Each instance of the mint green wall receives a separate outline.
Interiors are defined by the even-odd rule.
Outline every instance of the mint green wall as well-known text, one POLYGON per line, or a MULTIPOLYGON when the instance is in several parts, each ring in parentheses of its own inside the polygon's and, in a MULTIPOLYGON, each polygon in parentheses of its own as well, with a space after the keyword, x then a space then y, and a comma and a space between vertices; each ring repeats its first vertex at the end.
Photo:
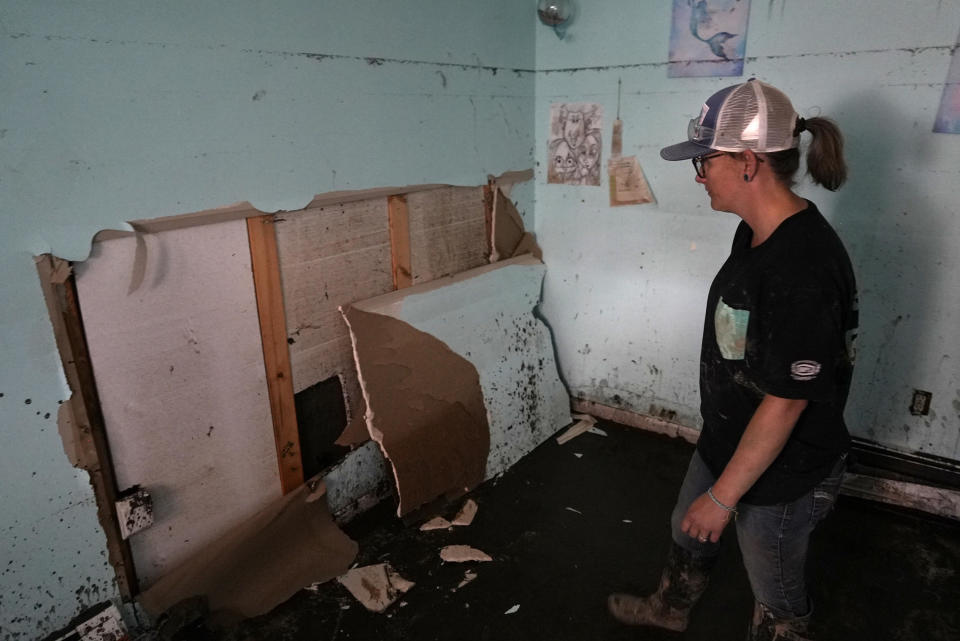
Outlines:
POLYGON ((801 115, 825 114, 836 119, 847 136, 850 182, 836 195, 804 183, 799 192, 817 202, 845 239, 858 273, 861 292, 861 335, 856 380, 847 414, 853 434, 897 449, 960 459, 960 287, 960 218, 956 214, 956 187, 960 173, 960 136, 930 133, 960 25, 960 2, 754 0, 750 17, 744 78, 666 78, 671 3, 582 2, 580 15, 562 42, 547 28, 537 29, 536 130, 536 230, 548 263, 544 311, 556 335, 561 372, 575 395, 644 413, 675 413, 676 421, 698 425, 698 355, 707 286, 726 255, 738 217, 712 211, 689 162, 669 163, 659 160, 659 148, 685 138, 686 124, 712 92, 754 75, 787 91, 801 115), (623 82, 624 155, 637 155, 660 204, 609 208, 606 176, 600 188, 547 185, 545 166, 551 102, 599 102, 605 107, 604 163, 609 152, 610 129, 617 110, 617 79, 623 82), (912 417, 907 410, 914 387, 934 393, 929 417, 912 417))
POLYGON ((69 466, 56 427, 57 404, 68 395, 31 256, 48 251, 69 259, 84 259, 98 229, 126 228, 123 221, 192 212, 246 200, 266 211, 301 208, 318 192, 423 183, 483 184, 488 176, 533 165, 534 11, 514 1, 423 0, 403 3, 363 0, 163 2, 0 0, 0 274, 0 485, 0 639, 35 639, 64 624, 83 607, 117 595, 87 476, 69 466))

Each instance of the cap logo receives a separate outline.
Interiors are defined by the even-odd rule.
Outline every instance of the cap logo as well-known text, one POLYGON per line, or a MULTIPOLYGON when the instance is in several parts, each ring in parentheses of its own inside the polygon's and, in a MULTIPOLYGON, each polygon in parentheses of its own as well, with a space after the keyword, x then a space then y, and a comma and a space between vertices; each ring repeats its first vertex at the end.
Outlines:
POLYGON ((813 380, 819 373, 821 369, 821 364, 811 360, 801 360, 792 363, 790 368, 791 372, 791 378, 798 381, 806 381, 813 380))

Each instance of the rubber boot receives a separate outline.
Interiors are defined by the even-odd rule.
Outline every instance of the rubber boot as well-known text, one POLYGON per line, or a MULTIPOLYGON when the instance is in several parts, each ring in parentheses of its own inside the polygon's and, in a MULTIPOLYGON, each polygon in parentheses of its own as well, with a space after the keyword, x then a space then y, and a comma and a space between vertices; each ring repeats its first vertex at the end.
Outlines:
POLYGON ((812 614, 812 606, 805 616, 786 619, 776 618, 769 608, 758 602, 755 602, 754 612, 748 636, 748 641, 814 641, 814 637, 810 628, 810 622, 812 614))
POLYGON ((653 626, 679 632, 686 630, 691 609, 706 589, 709 579, 709 572, 715 563, 717 557, 696 558, 688 551, 672 542, 665 569, 662 573, 659 586, 656 592, 646 597, 640 597, 627 594, 614 594, 608 597, 608 609, 613 617, 623 624, 653 626))

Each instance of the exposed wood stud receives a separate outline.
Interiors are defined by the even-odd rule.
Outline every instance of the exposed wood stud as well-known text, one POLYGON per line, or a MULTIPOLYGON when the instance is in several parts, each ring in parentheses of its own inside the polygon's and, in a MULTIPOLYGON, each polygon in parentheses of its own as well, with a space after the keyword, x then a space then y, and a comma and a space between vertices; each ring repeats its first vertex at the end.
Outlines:
POLYGON ((253 275, 260 325, 265 367, 282 491, 286 494, 300 486, 304 482, 294 397, 292 371, 287 339, 282 288, 273 215, 264 215, 247 219, 253 275))
POLYGON ((411 261, 410 242, 409 219, 406 195, 390 195, 388 199, 388 210, 391 248, 393 280, 395 289, 401 289, 409 287, 413 284, 411 261))
POLYGON ((123 599, 131 599, 139 593, 139 587, 129 543, 121 535, 115 504, 119 492, 114 471, 102 413, 84 331, 74 276, 66 262, 49 254, 37 258, 37 266, 65 375, 74 396, 72 400, 77 430, 88 435, 93 442, 94 460, 85 462, 96 500, 98 520, 106 535, 108 560, 115 571, 118 590, 123 599))

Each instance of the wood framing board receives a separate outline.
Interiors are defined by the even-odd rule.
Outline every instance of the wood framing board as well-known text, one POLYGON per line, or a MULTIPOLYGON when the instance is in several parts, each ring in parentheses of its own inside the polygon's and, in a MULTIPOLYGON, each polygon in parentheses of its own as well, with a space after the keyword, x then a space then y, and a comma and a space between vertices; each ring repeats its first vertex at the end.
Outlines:
POLYGON ((406 197, 402 195, 390 195, 388 199, 388 211, 391 246, 391 267, 394 289, 402 289, 413 285, 412 277, 409 214, 406 197))
POLYGON ((75 266, 77 287, 96 382, 120 491, 139 484, 153 495, 155 524, 129 539, 141 587, 147 587, 168 571, 281 494, 251 266, 246 223, 242 219, 139 236, 147 259, 140 287, 129 292, 138 238, 122 237, 95 243, 89 260, 75 266))
POLYGON ((414 284, 419 284, 472 269, 487 264, 488 244, 484 206, 483 187, 446 187, 430 191, 412 193, 407 196, 412 277, 414 284))
POLYGON ((332 376, 340 375, 349 417, 361 416, 365 410, 357 379, 348 329, 338 311, 338 306, 393 291, 387 197, 378 198, 309 208, 276 216, 276 231, 294 389, 296 393, 332 376))
POLYGON ((359 310, 394 317, 440 340, 454 352, 473 364, 477 370, 488 415, 490 446, 484 478, 489 478, 505 470, 561 428, 570 424, 569 398, 557 371, 549 329, 534 316, 533 310, 539 301, 541 284, 547 267, 529 254, 357 303, 353 306, 359 310))
POLYGON ((122 597, 129 599, 139 591, 130 543, 123 539, 118 522, 115 504, 118 493, 115 474, 84 332, 73 272, 67 261, 45 254, 35 259, 58 349, 66 378, 73 395, 58 410, 58 427, 68 458, 74 466, 88 471, 96 500, 98 520, 106 535, 108 560, 115 571, 118 589, 122 597))
POLYGON ((272 416, 276 451, 282 491, 286 494, 303 484, 304 476, 287 340, 283 298, 277 251, 274 215, 264 215, 246 219, 267 383, 272 416))

